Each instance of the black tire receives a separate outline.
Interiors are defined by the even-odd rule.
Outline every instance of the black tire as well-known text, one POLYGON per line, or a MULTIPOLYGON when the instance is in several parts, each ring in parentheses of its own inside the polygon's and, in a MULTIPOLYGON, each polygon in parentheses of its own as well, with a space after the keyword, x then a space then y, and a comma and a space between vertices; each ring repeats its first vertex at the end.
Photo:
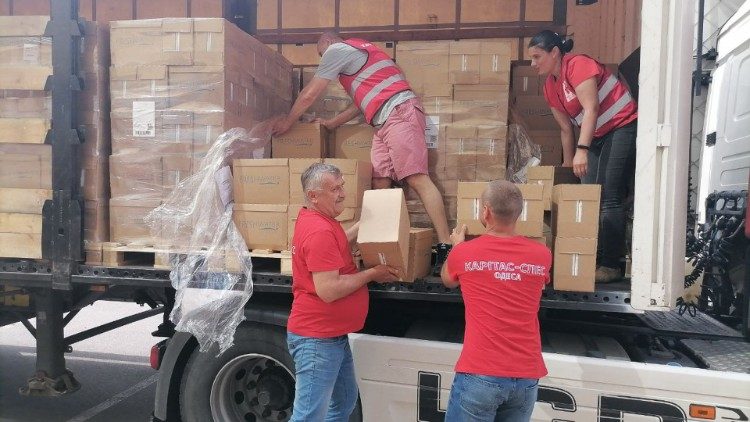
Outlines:
MULTIPOLYGON (((280 327, 256 324, 241 324, 236 332, 233 346, 217 358, 217 348, 213 347, 207 353, 202 353, 196 348, 187 363, 180 387, 180 407, 181 419, 185 422, 201 422, 212 421, 221 422, 272 421, 277 422, 289 420, 294 396, 294 385, 293 380, 294 364, 286 346, 286 331, 280 327), (258 392, 261 384, 273 387, 263 389, 262 397, 258 392)), ((362 422, 361 408, 358 402, 349 422, 362 422)))

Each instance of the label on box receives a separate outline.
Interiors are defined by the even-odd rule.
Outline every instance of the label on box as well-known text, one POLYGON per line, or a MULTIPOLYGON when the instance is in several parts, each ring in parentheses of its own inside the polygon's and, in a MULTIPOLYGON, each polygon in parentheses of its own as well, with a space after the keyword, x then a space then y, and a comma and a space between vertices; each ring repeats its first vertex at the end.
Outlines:
POLYGON ((426 122, 425 130, 426 142, 427 148, 432 149, 438 148, 439 125, 440 117, 438 116, 425 116, 426 122))
POLYGON ((133 101, 133 114, 132 118, 133 124, 133 137, 155 137, 155 102, 151 101, 133 101))
POLYGON ((23 48, 23 61, 29 63, 38 63, 40 56, 40 48, 39 44, 24 43, 23 48))

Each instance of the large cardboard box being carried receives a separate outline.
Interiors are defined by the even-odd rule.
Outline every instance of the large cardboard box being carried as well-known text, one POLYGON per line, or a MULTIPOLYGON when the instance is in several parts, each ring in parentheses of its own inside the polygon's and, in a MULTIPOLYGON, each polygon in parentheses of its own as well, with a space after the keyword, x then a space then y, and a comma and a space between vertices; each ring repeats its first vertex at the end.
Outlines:
POLYGON ((543 196, 544 206, 544 210, 551 210, 552 190, 554 185, 565 184, 575 184, 579 183, 579 179, 573 172, 572 167, 548 166, 535 166, 527 169, 527 182, 530 184, 540 184, 544 186, 543 196))
POLYGON ((595 278, 597 243, 597 239, 575 238, 563 238, 559 237, 555 240, 553 272, 553 286, 555 290, 573 291, 580 292, 591 292, 595 291, 595 278))
POLYGON ((598 238, 601 186, 596 184, 562 185, 553 186, 552 201, 552 232, 555 237, 570 238, 574 237, 594 239, 598 238))
POLYGON ((264 249, 277 251, 288 250, 288 205, 274 204, 235 204, 234 208, 233 221, 242 235, 249 249, 264 249))
POLYGON ((382 264, 398 268, 404 279, 408 268, 408 262, 410 222, 404 195, 403 189, 380 189, 366 191, 363 198, 362 212, 357 240, 365 267, 371 267, 382 264))
POLYGON ((432 245, 433 229, 425 228, 410 228, 408 268, 404 281, 411 282, 423 277, 428 276, 431 272, 432 245))
POLYGON ((372 178, 372 164, 368 161, 362 161, 346 159, 326 159, 324 162, 335 166, 340 169, 345 183, 344 187, 346 195, 343 203, 345 207, 360 207, 362 203, 363 193, 371 188, 372 178))
POLYGON ((354 159, 367 162, 371 162, 371 151, 374 132, 374 127, 367 125, 344 125, 336 128, 333 138, 333 144, 331 149, 335 158, 350 159, 354 159))
POLYGON ((325 158, 327 150, 327 138, 326 129, 318 123, 296 123, 291 129, 282 135, 272 137, 272 158, 325 158))
POLYGON ((289 204, 290 179, 288 159, 235 159, 233 163, 233 189, 235 202, 239 204, 289 204))

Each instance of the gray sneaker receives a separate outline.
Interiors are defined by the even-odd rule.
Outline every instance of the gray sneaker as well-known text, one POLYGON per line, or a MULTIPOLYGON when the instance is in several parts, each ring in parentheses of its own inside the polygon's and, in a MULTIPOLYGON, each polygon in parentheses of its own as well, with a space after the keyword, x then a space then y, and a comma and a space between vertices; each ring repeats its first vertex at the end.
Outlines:
POLYGON ((596 268, 595 277, 595 283, 608 283, 618 281, 622 278, 622 274, 620 269, 601 266, 596 268))

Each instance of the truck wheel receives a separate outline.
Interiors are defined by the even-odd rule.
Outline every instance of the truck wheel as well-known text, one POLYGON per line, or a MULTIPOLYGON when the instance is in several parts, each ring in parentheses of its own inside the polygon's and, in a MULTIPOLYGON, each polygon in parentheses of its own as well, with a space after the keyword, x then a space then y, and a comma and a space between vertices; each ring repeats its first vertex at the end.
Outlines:
MULTIPOLYGON (((294 365, 286 344, 286 333, 282 328, 263 325, 241 325, 236 332, 234 345, 219 357, 215 348, 203 354, 196 348, 186 366, 180 389, 180 409, 183 422, 219 421, 224 422, 281 422, 290 420, 294 398, 294 365)), ((361 413, 359 402, 349 422, 361 422, 361 413)))

